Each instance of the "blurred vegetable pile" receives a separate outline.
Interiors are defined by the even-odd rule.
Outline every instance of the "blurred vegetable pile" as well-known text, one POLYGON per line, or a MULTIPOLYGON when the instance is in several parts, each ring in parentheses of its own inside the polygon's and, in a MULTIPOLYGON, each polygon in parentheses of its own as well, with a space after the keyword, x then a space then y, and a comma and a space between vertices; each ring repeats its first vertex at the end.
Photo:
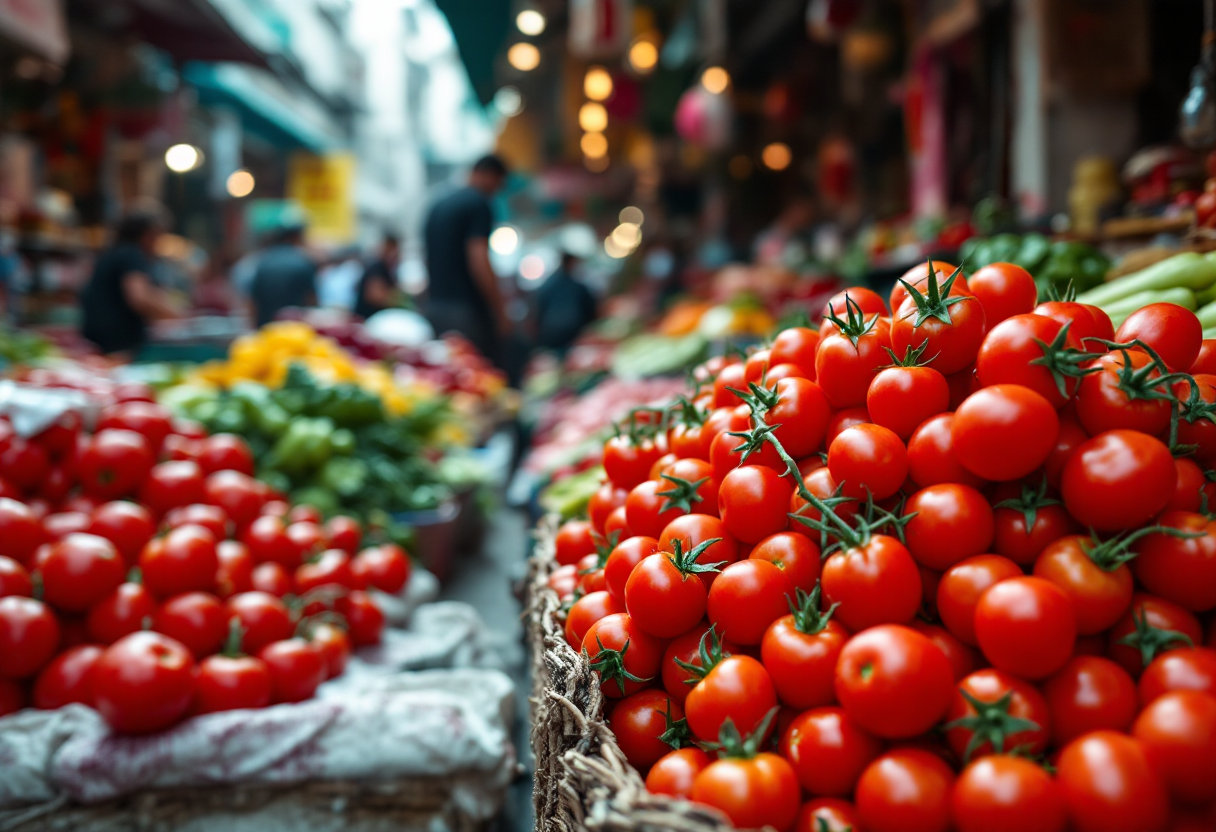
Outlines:
POLYGON ((47 340, 36 334, 27 331, 5 327, 0 327, 0 363, 17 364, 25 364, 45 357, 53 351, 51 345, 47 340))
POLYGON ((1032 233, 1021 235, 1006 233, 986 238, 972 238, 963 243, 959 255, 969 271, 997 262, 1013 263, 1033 273, 1041 293, 1052 285, 1059 291, 1070 283, 1081 293, 1102 284, 1111 264, 1109 258, 1090 245, 1074 241, 1052 241, 1042 234, 1032 233))

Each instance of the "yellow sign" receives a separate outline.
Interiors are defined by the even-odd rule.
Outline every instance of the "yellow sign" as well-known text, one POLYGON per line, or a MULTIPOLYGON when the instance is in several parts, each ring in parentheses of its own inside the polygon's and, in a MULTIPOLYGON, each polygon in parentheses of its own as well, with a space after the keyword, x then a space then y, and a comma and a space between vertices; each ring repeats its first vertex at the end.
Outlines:
POLYGON ((353 200, 355 165, 354 157, 347 153, 318 156, 297 152, 291 158, 288 171, 287 196, 298 204, 307 216, 307 232, 310 240, 321 243, 340 244, 352 242, 355 237, 355 212, 353 200))

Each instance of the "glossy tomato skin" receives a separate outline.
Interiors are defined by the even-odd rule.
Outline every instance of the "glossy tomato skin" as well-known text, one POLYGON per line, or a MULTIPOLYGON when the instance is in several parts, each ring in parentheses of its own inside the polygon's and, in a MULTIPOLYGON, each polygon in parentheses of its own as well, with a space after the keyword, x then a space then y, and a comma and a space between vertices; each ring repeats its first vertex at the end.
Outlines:
MULTIPOLYGON (((792 327, 782 331, 774 338, 770 351, 770 359, 774 364, 791 363, 808 373, 810 378, 814 378, 815 364, 815 354, 820 340, 818 331, 805 327, 792 327)), ((885 313, 885 307, 880 313, 885 313)))
POLYGON ((970 674, 981 662, 978 651, 962 642, 942 626, 932 624, 920 619, 915 619, 910 626, 915 630, 930 639, 946 656, 951 666, 953 678, 958 681, 970 674))
POLYGON ((918 748, 902 748, 887 752, 872 762, 860 776, 855 796, 858 815, 866 832, 948 832, 951 820, 951 798, 954 776, 948 765, 934 754, 918 748))
POLYGON ((767 423, 779 426, 773 434, 792 457, 799 458, 818 450, 822 445, 832 413, 832 407, 822 388, 813 381, 797 378, 790 378, 777 381, 775 389, 779 402, 769 410, 765 418, 767 423))
POLYGON ((984 554, 965 559, 945 571, 938 585, 936 600, 937 611, 943 623, 952 634, 966 644, 976 647, 978 643, 975 633, 975 609, 984 591, 1001 580, 1022 576, 1022 571, 1015 562, 1001 556, 984 554))
POLYGON ((1059 789, 1049 774, 1035 762, 1018 757, 1001 755, 985 757, 973 762, 963 770, 955 784, 952 799, 952 812, 957 832, 1020 832, 1025 829, 1040 832, 1063 832, 1066 825, 1064 802, 1059 789))
MULTIPOLYGON (((1047 701, 1035 686, 1019 678, 992 668, 984 668, 968 675, 960 683, 946 715, 947 723, 977 715, 975 707, 963 696, 964 692, 979 702, 996 703, 1008 695, 1009 701, 1007 712, 1012 717, 1028 720, 1038 726, 1004 736, 1002 752, 1007 753, 1020 748, 1031 754, 1041 754, 1047 749, 1050 737, 1051 716, 1047 701)), ((951 748, 960 760, 965 759, 975 732, 963 726, 955 726, 946 731, 946 738, 951 748)), ((970 759, 999 753, 987 739, 972 749, 970 759)))
POLYGON ((962 297, 961 301, 950 306, 950 323, 946 323, 935 317, 930 317, 916 327, 917 309, 911 298, 905 300, 893 315, 890 338, 892 350, 899 356, 904 356, 908 349, 925 345, 924 354, 929 357, 928 365, 944 375, 955 373, 973 364, 986 330, 984 311, 978 300, 966 290, 960 288, 957 279, 949 297, 962 297))
POLYGON ((223 603, 212 594, 203 592, 190 592, 168 599, 153 616, 153 630, 164 634, 184 645, 197 660, 219 651, 224 644, 229 629, 229 615, 223 603))
POLYGON ((976 606, 975 627, 978 645, 994 667, 1027 679, 1042 679, 1064 666, 1072 652, 1076 634, 1075 614, 1068 596, 1052 583, 1037 577, 1013 577, 997 583, 984 592, 976 606))
POLYGON ((1204 515, 1190 512, 1168 512, 1157 518, 1156 523, 1161 526, 1203 536, 1189 539, 1182 539, 1160 533, 1148 535, 1137 544, 1138 557, 1132 562, 1132 570, 1140 583, 1150 592, 1194 612, 1202 612, 1216 608, 1216 524, 1204 515))
POLYGON ((107 539, 115 546, 128 564, 133 565, 137 562, 142 549, 155 534, 156 528, 155 521, 147 510, 136 503, 125 501, 113 501, 100 506, 92 512, 87 532, 107 539))
POLYGON ((644 558, 633 570, 626 583, 625 604, 633 623, 647 633, 661 639, 672 638, 686 632, 700 621, 706 612, 707 594, 705 585, 695 573, 684 574, 676 567, 670 554, 660 552, 644 558))
POLYGON ((238 533, 242 533, 260 514, 268 502, 268 491, 262 483, 238 471, 227 470, 215 472, 207 476, 204 482, 204 492, 205 502, 221 507, 229 517, 238 533))
POLYGON ((1058 748, 1091 731, 1106 729, 1127 732, 1137 711, 1137 694, 1135 683, 1124 669, 1109 659, 1092 656, 1075 656, 1059 671, 1041 685, 1050 710, 1053 742, 1058 748))
POLYGON ((1146 706, 1161 696, 1172 691, 1192 690, 1216 697, 1216 649, 1204 647, 1172 649, 1157 657, 1142 674, 1138 684, 1138 694, 1141 705, 1146 706))
POLYGON ((281 518, 269 514, 258 517, 246 527, 240 538, 258 563, 274 562, 292 571, 300 565, 303 553, 299 546, 287 534, 287 527, 281 518))
POLYGON ((603 462, 606 473, 612 482, 621 488, 631 489, 648 478, 650 468, 663 452, 651 439, 646 438, 635 441, 626 435, 610 438, 605 445, 603 462))
POLYGON ((1057 780, 1065 801, 1066 811, 1072 828, 1080 832, 1162 832, 1167 824, 1168 802, 1165 790, 1149 763, 1143 747, 1136 739, 1112 731, 1098 731, 1079 737, 1062 750, 1057 763, 1057 780))
POLYGON ((732 537, 745 543, 756 543, 771 535, 784 530, 788 526, 787 509, 794 489, 788 477, 780 477, 776 471, 762 466, 745 465, 730 472, 722 481, 719 497, 722 523, 732 537))
MULTIPOLYGON (((1021 314, 1009 318, 990 329, 980 348, 976 363, 976 373, 981 384, 986 387, 998 384, 1017 384, 1035 391, 1058 409, 1076 392, 1079 380, 1075 377, 1063 377, 1064 391, 1049 368, 1034 362, 1043 360, 1045 352, 1041 344, 1053 345, 1063 328, 1060 323, 1048 317, 1031 314, 1021 314)), ((1083 348, 1071 330, 1065 337, 1063 347, 1079 351, 1083 348)))
POLYGON ((185 715, 192 703, 195 691, 195 664, 189 652, 183 645, 164 635, 144 631, 127 635, 106 649, 95 665, 93 672, 93 694, 95 707, 115 732, 125 734, 144 734, 162 730, 172 725, 185 715))
POLYGON ((1069 324, 1071 333, 1079 340, 1086 351, 1095 354, 1106 353, 1108 348, 1100 342, 1114 340, 1115 330, 1108 315, 1097 306, 1067 301, 1051 301, 1040 304, 1034 308, 1033 313, 1051 318, 1062 324, 1069 324))
POLYGON ((1204 339, 1199 352, 1191 366, 1187 371, 1192 376, 1200 374, 1211 374, 1216 373, 1216 339, 1204 339))
POLYGON ((1023 268, 1012 263, 996 262, 980 268, 967 279, 967 286, 980 302, 984 310, 986 323, 989 331, 1003 321, 1014 316, 1029 313, 1034 309, 1037 299, 1037 289, 1032 275, 1023 268))
POLYGON ((250 476, 254 475, 254 458, 251 450, 245 440, 233 434, 218 433, 202 440, 200 457, 197 461, 207 475, 222 470, 235 470, 250 476))
POLYGON ((1040 554, 1034 563, 1033 574, 1053 583, 1068 595, 1075 613, 1078 635, 1095 635, 1112 627, 1128 609, 1133 595, 1133 581, 1131 571, 1126 564, 1119 564, 1110 569, 1099 566, 1088 554, 1093 546, 1092 539, 1086 535, 1070 535, 1048 545, 1040 554))
POLYGON ((878 624, 902 624, 912 620, 920 606, 922 598, 922 583, 916 564, 906 547, 895 538, 875 534, 865 545, 836 552, 824 563, 821 582, 826 602, 841 604, 834 616, 853 633, 878 624))
POLYGON ((576 564, 582 557, 597 552, 592 527, 588 521, 578 520, 571 520, 562 524, 558 531, 556 538, 556 560, 559 565, 576 564))
POLYGON ((793 708, 804 709, 828 705, 835 701, 834 674, 839 655, 849 637, 848 630, 830 618, 819 632, 809 633, 799 630, 794 615, 790 614, 776 619, 765 632, 761 644, 761 659, 783 704, 793 708))
POLYGON ((353 574, 350 556, 342 550, 330 549, 320 553, 297 568, 294 577, 295 592, 300 595, 325 587, 338 592, 355 588, 355 579, 353 574))
POLYGON ((228 537, 229 523, 227 516, 222 509, 217 506, 196 503, 181 507, 172 509, 165 515, 163 523, 166 528, 171 529, 186 525, 197 525, 209 530, 217 540, 223 540, 228 537))
POLYGON ((194 710, 201 714, 248 708, 262 708, 270 704, 272 695, 270 671, 263 660, 249 656, 229 656, 220 654, 207 657, 199 664, 194 710))
POLYGON ((906 446, 894 432, 878 424, 862 424, 844 430, 832 442, 828 452, 828 467, 835 481, 842 484, 845 495, 863 501, 869 493, 878 501, 896 493, 907 478, 908 467, 906 446))
POLYGON ((385 625, 385 615, 369 594, 359 590, 354 590, 336 601, 336 611, 346 619, 349 635, 354 646, 358 647, 380 643, 385 625))
POLYGON ((711 739, 719 736, 723 723, 729 718, 744 737, 753 732, 769 712, 778 705, 775 689, 767 672, 761 663, 745 655, 733 655, 725 659, 710 670, 701 681, 694 686, 685 700, 684 707, 688 725, 695 737, 703 741, 717 741, 711 739))
POLYGON ((949 659, 929 638, 907 627, 896 625, 880 625, 859 633, 844 646, 837 664, 835 686, 837 698, 847 714, 864 729, 880 737, 895 739, 913 737, 925 732, 944 716, 954 695, 954 679, 949 659))
POLYGON ((902 440, 907 441, 919 425, 931 417, 946 412, 949 405, 950 392, 945 377, 932 367, 889 367, 880 371, 873 379, 867 392, 866 405, 871 420, 895 433, 902 440))
POLYGON ((765 560, 771 562, 783 571, 794 588, 810 592, 817 583, 821 570, 821 559, 819 547, 808 536, 791 531, 774 534, 757 543, 749 555, 750 559, 765 560))
POLYGON ((626 520, 632 534, 653 537, 658 537, 670 521, 688 512, 677 506, 667 507, 668 498, 658 493, 672 490, 673 484, 666 480, 648 480, 634 487, 630 492, 625 504, 626 520))
POLYGON ((1142 341, 1155 351, 1171 371, 1185 371, 1192 366, 1200 351, 1203 339, 1202 326, 1195 314, 1184 307, 1170 303, 1153 303, 1133 312, 1118 328, 1114 339, 1120 343, 1128 343, 1134 340, 1142 341))
POLYGON ((1029 388, 1013 384, 1000 384, 984 388, 968 397, 956 410, 952 430, 953 448, 958 461, 968 470, 985 480, 1004 481, 1018 479, 1031 473, 1045 461, 1054 446, 1059 427, 1059 420, 1055 410, 1047 400, 1029 388))
POLYGON ((204 473, 196 462, 185 460, 178 460, 161 463, 152 468, 140 489, 140 500, 155 516, 163 516, 171 509, 205 501, 205 488, 204 473))
POLYGON ((105 649, 96 645, 79 645, 70 648, 56 656, 39 674, 34 685, 31 699, 34 707, 46 710, 56 709, 71 703, 77 703, 93 706, 92 677, 95 664, 105 649))
MULTIPOLYGON (((1131 398, 1119 386, 1122 373, 1128 365, 1138 373, 1153 362, 1145 353, 1138 351, 1125 352, 1115 351, 1100 358, 1091 366, 1100 370, 1084 377, 1078 387, 1075 403, 1078 420, 1089 434, 1094 435, 1111 430, 1121 429, 1136 430, 1154 436, 1163 435, 1168 428, 1170 417, 1170 403, 1160 398, 1131 398)), ((1153 370, 1149 378, 1159 377, 1160 372, 1153 370)))
POLYGON ((790 832, 796 819, 800 806, 800 796, 797 780, 789 764, 782 758, 774 754, 763 752, 750 759, 723 759, 713 762, 698 774, 694 782, 691 798, 695 802, 714 807, 723 812, 737 828, 746 829, 770 826, 780 832, 790 832))
POLYGON ((954 422, 954 413, 942 413, 927 420, 917 427, 908 441, 907 448, 909 467, 909 476, 913 482, 922 487, 946 483, 954 483, 978 487, 983 484, 983 480, 963 467, 954 452, 952 431, 954 422))
POLYGON ((1046 505, 1036 508, 1033 524, 1027 529, 1025 513, 1015 508, 995 508, 994 513, 994 536, 992 549, 996 553, 1021 566, 1031 566, 1047 547, 1065 537, 1078 531, 1078 525, 1061 505, 1046 505))
POLYGON ((0 496, 0 555, 9 557, 21 565, 29 567, 35 551, 46 539, 39 519, 27 504, 7 496, 0 496))
POLYGON ((188 525, 172 530, 162 538, 155 538, 146 545, 140 557, 140 566, 144 585, 157 597, 164 598, 190 591, 211 591, 214 587, 219 564, 216 539, 211 532, 199 526, 188 525))
POLYGON ((653 794, 662 794, 686 799, 691 797, 693 784, 697 775, 712 762, 708 754, 695 746, 671 751, 658 760, 650 769, 645 781, 647 791, 653 794))
POLYGON ((252 590, 267 593, 273 596, 281 598, 292 593, 294 586, 293 576, 281 564, 274 562, 265 562, 253 567, 250 573, 250 588, 244 591, 252 590))
MULTIPOLYGON (((889 308, 893 312, 899 309, 908 296, 904 281, 917 288, 923 293, 927 284, 930 265, 935 273, 939 285, 945 282, 955 271, 957 266, 944 261, 934 260, 924 263, 920 263, 908 269, 893 286, 888 299, 889 308)), ((960 273, 956 279, 954 285, 966 293, 970 293, 967 277, 960 273)))
POLYGON ((626 697, 616 704, 608 718, 608 722, 626 759, 639 771, 645 771, 673 749, 659 738, 666 730, 668 715, 673 723, 683 718, 683 709, 662 691, 646 689, 626 697))
MULTIPOLYGON (((1187 419, 1188 413, 1185 408, 1179 421, 1177 439, 1180 444, 1197 446, 1194 452, 1195 459, 1205 468, 1212 468, 1216 463, 1216 423, 1198 413, 1190 414, 1192 421, 1187 419)), ((1203 374, 1193 378, 1200 399, 1203 403, 1210 404, 1216 403, 1216 376, 1203 374)), ((1181 401, 1186 402, 1192 393, 1189 384, 1180 384, 1175 387, 1175 393, 1181 401)))
POLYGON ((217 557, 219 564, 215 580, 216 594, 222 599, 227 599, 233 595, 253 589, 253 580, 252 575, 254 567, 253 559, 245 545, 235 540, 223 540, 217 546, 217 557))
POLYGON ((988 551, 994 535, 993 512, 988 502, 980 492, 968 486, 952 484, 928 486, 912 495, 905 505, 904 515, 915 515, 904 529, 908 549, 919 564, 935 570, 945 570, 964 559, 988 551))
MULTIPOLYGON (((699 677, 678 665, 677 660, 700 667, 704 666, 699 653, 700 642, 709 630, 709 622, 700 622, 697 626, 673 639, 666 645, 661 662, 661 678, 663 687, 671 698, 682 706, 699 677)), ((740 651, 729 642, 719 641, 723 656, 728 656, 740 651)))
POLYGON ((4 556, 0 556, 0 597, 13 595, 28 597, 33 597, 33 584, 30 574, 19 562, 4 556))
POLYGON ((125 582, 91 608, 86 620, 86 627, 90 640, 105 645, 111 644, 124 636, 145 628, 145 624, 150 625, 157 606, 156 598, 142 584, 125 582))
POLYGON ((326 679, 331 679, 343 674, 353 649, 353 641, 344 628, 330 622, 322 622, 308 627, 308 639, 321 653, 326 670, 326 679))
MULTIPOLYGON (((1198 645, 1202 642, 1202 630, 1198 621, 1192 613, 1174 603, 1152 595, 1138 593, 1133 596, 1129 610, 1115 625, 1108 635, 1106 655, 1118 663, 1136 678, 1145 670, 1141 650, 1136 646, 1121 643, 1128 637, 1139 640, 1135 635, 1137 629, 1136 618, 1142 618, 1151 627, 1157 630, 1172 631, 1188 638, 1191 644, 1198 645)), ((1172 647, 1185 642, 1173 641, 1172 647)), ((1171 645, 1162 644, 1163 648, 1171 645)))
POLYGON ((1197 512, 1201 506, 1204 489, 1208 482, 1203 474, 1203 470, 1193 459, 1175 458, 1176 482, 1175 490, 1164 508, 1166 512, 1174 511, 1197 512))
POLYGON ((816 353, 815 378, 835 409, 864 405, 871 380, 880 368, 891 362, 884 348, 891 346, 890 325, 886 318, 878 317, 869 331, 859 337, 856 345, 838 331, 822 336, 816 353))
POLYGON ((0 598, 0 678, 13 680, 35 675, 53 656, 60 640, 60 627, 54 615, 46 605, 34 599, 15 596, 0 598))
POLYGON ((1081 523, 1100 531, 1115 531, 1143 525, 1160 511, 1169 500, 1176 483, 1176 472, 1170 450, 1158 439, 1136 431, 1119 429, 1099 434, 1081 445, 1065 465, 1061 485, 1061 492, 1066 509, 1081 523))
MULTIPOLYGON (((723 569, 709 591, 706 608, 708 617, 722 636, 737 644, 748 645, 760 644, 770 624, 785 614, 795 594, 793 586, 783 571, 768 561, 747 559, 730 564, 723 569)), ((689 629, 690 624, 678 632, 689 629)))
POLYGON ((42 580, 44 600, 59 610, 69 613, 84 613, 121 584, 127 571, 124 561, 109 541, 93 535, 73 533, 54 544, 39 568, 42 580))
POLYGON ((860 828, 860 823, 855 806, 851 802, 836 798, 815 798, 804 803, 795 826, 796 832, 851 832, 860 828))
POLYGON ((1190 804, 1206 804, 1216 799, 1216 698, 1196 691, 1175 691, 1157 698, 1146 707, 1135 720, 1131 733, 1141 743, 1150 764, 1175 799, 1190 804))
POLYGON ((321 651, 313 644, 301 638, 295 637, 273 642, 262 648, 257 655, 266 665, 269 671, 271 683, 271 699, 272 703, 299 702, 311 698, 321 683, 325 681, 327 669, 321 651))
POLYGON ((634 567, 646 557, 658 551, 660 542, 654 538, 641 536, 633 536, 620 541, 611 552, 604 568, 607 591, 620 602, 624 603, 625 585, 634 567))
POLYGON ((804 712, 795 717, 781 737, 780 752, 791 764, 803 788, 811 794, 825 796, 849 796, 865 768, 882 752, 882 742, 862 729, 840 707, 818 707, 804 712))
POLYGON ((290 638, 295 629, 288 608, 277 598, 264 592, 252 591, 235 595, 227 600, 228 613, 239 620, 244 632, 241 643, 241 649, 248 654, 256 654, 269 643, 290 638))
POLYGON ((328 547, 341 549, 352 555, 356 554, 362 542, 363 534, 362 524, 356 518, 340 515, 329 518, 325 525, 328 547))
POLYGON ((663 650, 662 641, 643 632, 631 619, 626 612, 606 616, 593 624, 586 633, 582 647, 594 665, 603 650, 619 651, 624 670, 633 676, 648 681, 638 682, 622 677, 618 679, 606 678, 601 679, 601 689, 605 696, 614 699, 621 699, 647 686, 648 682, 658 676, 663 650))
POLYGON ((607 591, 595 591, 581 597, 571 606, 566 616, 565 635, 568 644, 576 650, 581 649, 582 642, 587 632, 593 624, 608 615, 625 612, 624 604, 616 600, 607 591))
POLYGON ((121 429, 130 430, 143 435, 154 453, 159 453, 166 437, 173 431, 172 416, 167 409, 155 403, 142 401, 131 401, 113 405, 104 409, 101 414, 96 427, 97 431, 109 429, 121 429))

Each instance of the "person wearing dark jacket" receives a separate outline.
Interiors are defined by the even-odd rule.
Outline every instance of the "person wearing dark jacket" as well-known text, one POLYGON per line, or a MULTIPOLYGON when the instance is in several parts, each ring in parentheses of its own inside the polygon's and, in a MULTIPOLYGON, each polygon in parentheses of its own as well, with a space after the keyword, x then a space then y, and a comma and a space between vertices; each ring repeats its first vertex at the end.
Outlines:
POLYGON ((552 273, 537 292, 536 306, 537 318, 537 345, 560 352, 567 350, 586 326, 596 319, 597 303, 592 293, 576 276, 580 258, 566 251, 558 269, 552 273))
POLYGON ((315 307, 317 302, 316 281, 317 265, 303 248, 303 226, 292 224, 282 230, 276 244, 269 247, 260 255, 253 277, 250 291, 256 326, 260 327, 273 320, 284 309, 294 307, 315 307))
POLYGON ((393 235, 385 235, 379 256, 367 266, 356 288, 355 304, 353 310, 355 314, 365 319, 380 311, 397 305, 399 293, 397 277, 397 270, 399 262, 400 244, 398 238, 393 235))

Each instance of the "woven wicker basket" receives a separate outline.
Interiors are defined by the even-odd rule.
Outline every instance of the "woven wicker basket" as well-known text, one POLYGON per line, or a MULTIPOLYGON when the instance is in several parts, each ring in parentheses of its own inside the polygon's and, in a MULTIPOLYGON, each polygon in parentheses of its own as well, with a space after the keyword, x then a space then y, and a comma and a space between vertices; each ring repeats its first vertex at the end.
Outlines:
POLYGON ((538 830, 545 832, 582 832, 589 829, 616 832, 734 830, 724 816, 709 808, 647 792, 639 774, 627 762, 603 716, 603 701, 598 680, 585 658, 566 643, 558 596, 546 583, 555 566, 554 553, 555 522, 549 518, 541 523, 529 573, 528 620, 533 676, 531 741, 535 759, 534 799, 538 830))

